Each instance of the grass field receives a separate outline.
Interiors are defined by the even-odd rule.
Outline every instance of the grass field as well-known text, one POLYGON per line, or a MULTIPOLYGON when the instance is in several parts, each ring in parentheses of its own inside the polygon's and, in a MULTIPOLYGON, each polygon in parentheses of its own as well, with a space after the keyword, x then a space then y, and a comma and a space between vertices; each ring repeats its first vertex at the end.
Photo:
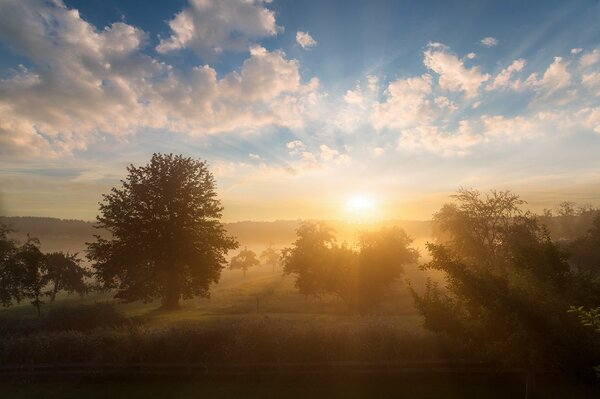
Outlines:
MULTIPOLYGON (((305 297, 298 294, 294 286, 294 276, 283 276, 281 269, 272 270, 268 265, 249 269, 245 277, 241 270, 224 270, 220 282, 211 287, 211 298, 196 298, 184 301, 180 311, 168 313, 159 311, 160 302, 121 304, 117 304, 118 309, 128 316, 141 317, 148 321, 198 320, 262 314, 279 315, 283 317, 296 316, 302 318, 312 318, 323 319, 328 317, 349 316, 347 306, 338 298, 333 296, 313 297, 305 297)), ((419 319, 404 281, 401 281, 392 289, 388 299, 379 312, 391 317, 402 318, 417 324, 419 319)), ((108 292, 101 293, 95 292, 82 297, 76 295, 58 294, 56 302, 43 304, 42 312, 64 306, 73 306, 98 302, 113 301, 113 294, 108 292)), ((36 311, 27 301, 12 307, 0 310, 0 318, 36 317, 36 311)), ((417 285, 421 285, 424 280, 421 272, 415 269, 408 269, 405 277, 417 285)))

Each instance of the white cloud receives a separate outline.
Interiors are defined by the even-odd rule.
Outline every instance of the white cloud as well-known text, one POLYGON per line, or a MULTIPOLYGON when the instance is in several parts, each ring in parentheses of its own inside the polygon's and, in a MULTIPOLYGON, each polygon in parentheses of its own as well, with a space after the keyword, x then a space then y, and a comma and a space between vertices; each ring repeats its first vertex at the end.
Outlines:
POLYGON ((583 67, 588 67, 593 65, 600 61, 600 49, 594 49, 593 51, 583 55, 580 60, 580 65, 583 67))
POLYGON ((358 87, 354 90, 347 90, 346 94, 344 96, 344 101, 349 104, 355 105, 359 105, 359 106, 363 105, 364 100, 360 87, 358 87))
POLYGON ((385 92, 386 98, 384 102, 376 104, 371 118, 373 124, 376 129, 389 128, 404 128, 424 123, 430 119, 432 110, 428 97, 432 91, 432 79, 430 75, 426 74, 421 76, 397 80, 389 84, 385 92))
POLYGON ((438 43, 431 43, 424 53, 424 65, 439 75, 439 84, 442 89, 453 91, 463 91, 467 97, 474 97, 477 93, 478 89, 482 83, 489 79, 489 75, 480 73, 478 67, 466 68, 460 59, 450 52, 448 48, 438 43))
POLYGON ((582 77, 582 84, 591 87, 600 85, 600 72, 593 72, 588 74, 584 74, 582 77))
POLYGON ((304 143, 300 140, 293 140, 295 141, 288 142, 286 145, 286 146, 290 151, 290 155, 292 152, 296 152, 304 149, 305 147, 304 143))
POLYGON ((31 69, 21 68, 0 82, 0 118, 4 121, 1 134, 5 143, 28 143, 44 149, 45 154, 68 153, 83 149, 106 134, 118 137, 138 132, 143 128, 163 128, 171 131, 202 135, 236 130, 253 131, 268 126, 285 126, 293 129, 301 127, 319 101, 318 80, 314 79, 302 85, 297 61, 288 59, 282 51, 268 51, 258 46, 252 47, 248 58, 239 69, 219 77, 215 69, 206 65, 183 71, 143 54, 142 49, 147 35, 135 27, 119 22, 100 30, 82 19, 77 11, 69 9, 58 3, 8 0, 0 4, 0 39, 9 43, 11 48, 33 61, 31 69))
POLYGON ((435 104, 440 108, 445 109, 452 111, 454 111, 458 109, 458 108, 455 103, 451 101, 446 97, 443 96, 439 96, 434 99, 435 104))
POLYGON ((581 48, 572 48, 570 51, 570 53, 574 55, 578 54, 584 50, 581 48))
POLYGON ((476 53, 472 52, 471 52, 466 55, 466 58, 472 60, 476 58, 477 57, 476 53))
POLYGON ((482 141, 482 137, 478 135, 473 134, 467 121, 461 121, 460 125, 456 132, 448 132, 442 131, 437 125, 426 125, 407 130, 402 131, 397 143, 399 151, 405 151, 425 150, 425 151, 439 154, 443 156, 463 156, 467 154, 471 148, 478 144, 482 141))
POLYGON ((521 82, 517 80, 518 81, 511 81, 512 75, 522 70, 526 64, 526 61, 523 59, 517 59, 512 62, 510 66, 502 70, 486 88, 486 90, 492 90, 508 88, 517 89, 520 87, 521 82))
POLYGON ((266 1, 260 0, 190 0, 188 7, 177 13, 173 19, 169 21, 169 26, 172 32, 170 37, 161 40, 155 50, 162 53, 188 48, 210 61, 224 51, 245 51, 255 40, 276 35, 280 29, 276 24, 274 12, 264 7, 266 1))
POLYGON ((481 44, 485 46, 486 47, 492 47, 497 45, 498 44, 498 40, 496 38, 492 37, 486 37, 481 40, 481 44))
POLYGON ((252 153, 249 153, 248 155, 250 159, 255 160, 259 160, 261 159, 260 155, 252 153))
POLYGON ((551 94, 570 85, 571 75, 568 71, 567 68, 568 63, 563 60, 562 57, 555 57, 553 62, 545 71, 541 79, 538 79, 535 73, 529 76, 525 83, 530 86, 539 90, 542 90, 548 94, 551 94))
POLYGON ((317 43, 309 33, 307 32, 298 31, 296 34, 296 42, 304 49, 308 49, 314 47, 317 43))

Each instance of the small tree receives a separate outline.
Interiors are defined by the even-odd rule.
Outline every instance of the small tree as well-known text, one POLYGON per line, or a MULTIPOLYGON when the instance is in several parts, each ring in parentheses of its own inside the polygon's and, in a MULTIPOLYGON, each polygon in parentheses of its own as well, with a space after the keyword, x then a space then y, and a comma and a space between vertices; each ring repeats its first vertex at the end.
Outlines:
POLYGON ((228 250, 235 249, 238 245, 234 238, 228 236, 220 220, 223 210, 215 190, 215 181, 205 162, 181 156, 154 154, 149 164, 139 167, 131 165, 127 168, 128 175, 118 188, 113 188, 100 205, 100 214, 97 218, 99 227, 109 231, 113 237, 106 239, 96 236, 96 242, 88 244, 88 257, 93 263, 96 277, 106 289, 118 289, 116 297, 125 302, 140 300, 147 302, 160 297, 164 308, 178 308, 180 298, 188 299, 195 296, 208 297, 210 284, 218 282, 222 268, 227 264, 225 256, 228 250))
POLYGON ((46 294, 50 295, 51 302, 54 302, 57 293, 62 290, 71 293, 75 292, 82 295, 88 292, 89 288, 84 279, 91 276, 91 272, 81 266, 81 261, 76 254, 72 254, 60 252, 54 252, 45 255, 45 264, 47 272, 46 277, 47 281, 51 284, 51 290, 46 294))
POLYGON ((273 272, 275 272, 275 269, 280 263, 281 252, 276 250, 270 245, 260 254, 260 258, 263 264, 272 266, 273 272))
POLYGON ((403 267, 417 262, 419 256, 417 250, 411 247, 412 240, 403 229, 396 227, 384 228, 377 231, 361 233, 359 241, 359 252, 358 271, 356 275, 356 285, 358 289, 358 300, 357 307, 362 312, 367 312, 380 302, 391 285, 400 278, 404 271, 403 267))
POLYGON ((240 253, 232 257, 229 268, 232 270, 241 269, 243 272, 244 277, 248 268, 259 265, 260 262, 257 258, 256 253, 244 247, 244 249, 240 251, 240 253))
POLYGON ((16 298, 18 302, 22 298, 26 298, 31 299, 31 304, 36 307, 39 316, 41 313, 41 306, 44 302, 41 299, 44 294, 43 290, 47 283, 45 257, 39 248, 39 240, 29 237, 26 243, 20 247, 15 257, 16 264, 19 269, 17 277, 19 281, 19 293, 16 298))
POLYGON ((0 303, 4 306, 10 306, 14 300, 19 298, 20 290, 20 271, 16 261, 15 255, 16 256, 18 249, 16 242, 8 237, 8 235, 12 230, 7 226, 1 223, 0 224, 0 303))
POLYGON ((335 230, 323 222, 304 222, 296 230, 297 238, 292 247, 286 248, 282 251, 282 259, 284 274, 295 274, 295 286, 301 294, 306 296, 313 295, 319 295, 331 291, 330 284, 332 272, 332 249, 336 248, 335 230))

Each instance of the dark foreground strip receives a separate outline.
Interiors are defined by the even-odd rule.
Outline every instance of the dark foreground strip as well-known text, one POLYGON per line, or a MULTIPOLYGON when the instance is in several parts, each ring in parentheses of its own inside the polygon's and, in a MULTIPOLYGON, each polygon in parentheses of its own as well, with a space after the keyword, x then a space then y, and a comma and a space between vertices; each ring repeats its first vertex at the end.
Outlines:
POLYGON ((520 373, 520 369, 502 367, 496 364, 473 362, 447 362, 433 361, 429 362, 420 361, 416 362, 390 363, 335 362, 319 363, 278 363, 256 364, 217 364, 195 363, 68 363, 0 365, 0 378, 28 377, 41 376, 86 376, 111 375, 120 376, 137 375, 142 376, 163 375, 200 376, 273 375, 326 374, 382 374, 423 373, 446 373, 507 374, 520 373))

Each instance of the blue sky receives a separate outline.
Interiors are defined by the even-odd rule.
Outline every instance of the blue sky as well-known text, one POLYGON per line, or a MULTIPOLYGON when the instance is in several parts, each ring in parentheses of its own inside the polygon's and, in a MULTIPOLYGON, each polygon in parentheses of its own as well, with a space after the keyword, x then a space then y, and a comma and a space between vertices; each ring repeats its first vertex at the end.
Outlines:
POLYGON ((344 203, 356 196, 369 197, 377 204, 377 217, 426 219, 458 187, 511 189, 521 194, 535 210, 554 206, 562 199, 600 206, 600 1, 499 1, 459 2, 230 0, 136 1, 4 1, 0 4, 0 212, 12 215, 40 215, 93 219, 101 194, 119 182, 128 163, 144 164, 153 152, 175 152, 208 160, 216 176, 227 219, 348 218, 344 203))

